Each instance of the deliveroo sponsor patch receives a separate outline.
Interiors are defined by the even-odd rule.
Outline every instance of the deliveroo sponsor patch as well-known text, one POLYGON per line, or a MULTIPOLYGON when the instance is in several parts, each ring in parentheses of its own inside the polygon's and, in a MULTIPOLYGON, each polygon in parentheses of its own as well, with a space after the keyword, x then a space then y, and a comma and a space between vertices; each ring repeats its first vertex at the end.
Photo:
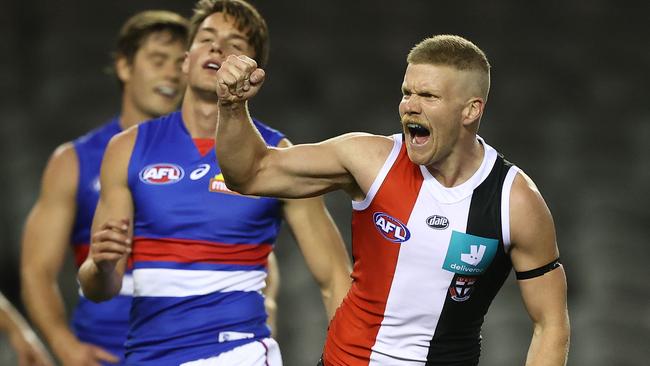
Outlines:
POLYGON ((480 275, 485 271, 492 261, 496 253, 499 240, 495 239, 486 238, 469 234, 453 231, 448 248, 445 260, 442 268, 455 273, 465 275, 480 275))

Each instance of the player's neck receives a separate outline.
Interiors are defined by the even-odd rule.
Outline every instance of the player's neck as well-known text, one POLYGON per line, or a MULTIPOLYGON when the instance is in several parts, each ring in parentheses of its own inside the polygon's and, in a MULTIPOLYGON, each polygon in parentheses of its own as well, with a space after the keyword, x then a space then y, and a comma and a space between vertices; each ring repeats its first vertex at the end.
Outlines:
POLYGON ((439 183, 448 188, 457 186, 465 182, 473 176, 480 167, 484 158, 485 150, 483 146, 474 135, 471 139, 466 138, 459 140, 456 146, 448 156, 436 163, 427 166, 428 170, 439 183))
POLYGON ((121 111, 119 123, 122 129, 125 130, 133 126, 145 121, 155 118, 156 117, 143 112, 134 106, 127 98, 123 98, 121 111))
POLYGON ((214 138, 216 130, 218 113, 218 107, 216 101, 199 98, 188 88, 186 95, 185 95, 181 109, 182 113, 182 117, 186 127, 192 138, 214 138))

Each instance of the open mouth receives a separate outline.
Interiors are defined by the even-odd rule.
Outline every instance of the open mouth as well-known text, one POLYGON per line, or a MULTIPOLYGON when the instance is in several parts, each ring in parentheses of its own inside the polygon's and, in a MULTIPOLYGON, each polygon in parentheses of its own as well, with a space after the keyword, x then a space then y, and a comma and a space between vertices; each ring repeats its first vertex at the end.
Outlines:
POLYGON ((405 125, 409 133, 412 144, 419 145, 423 145, 427 143, 430 137, 430 131, 422 125, 416 123, 410 122, 405 125))
POLYGON ((204 63, 203 67, 204 69, 208 69, 216 71, 219 70, 220 66, 219 64, 213 61, 209 61, 205 63, 204 63))
POLYGON ((154 88, 155 92, 163 96, 168 98, 172 98, 176 97, 178 93, 178 89, 173 87, 167 86, 158 86, 154 88))

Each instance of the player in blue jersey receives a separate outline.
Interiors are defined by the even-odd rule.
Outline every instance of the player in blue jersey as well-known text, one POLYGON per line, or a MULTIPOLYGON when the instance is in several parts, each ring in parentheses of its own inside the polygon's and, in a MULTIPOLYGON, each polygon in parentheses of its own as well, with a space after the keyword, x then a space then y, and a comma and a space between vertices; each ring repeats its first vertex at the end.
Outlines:
MULTIPOLYGON (((191 44, 183 64, 188 83, 180 112, 144 123, 113 138, 103 159, 101 176, 102 192, 93 223, 93 234, 89 255, 79 271, 79 279, 86 296, 95 300, 106 300, 119 294, 129 257, 133 263, 134 297, 126 358, 126 363, 141 365, 282 365, 279 349, 265 324, 264 299, 260 292, 264 285, 267 259, 279 230, 281 216, 287 221, 322 292, 327 312, 331 317, 350 287, 350 264, 342 240, 321 199, 285 200, 237 195, 225 187, 212 144, 217 122, 216 71, 228 55, 246 55, 265 65, 268 54, 268 33, 265 21, 251 5, 241 0, 200 0, 197 5, 191 23, 191 44)), ((269 146, 289 146, 290 142, 277 131, 256 120, 257 131, 269 146)))
POLYGON ((107 144, 112 136, 142 121, 169 113, 178 107, 185 84, 180 68, 188 34, 188 20, 177 14, 166 11, 144 11, 133 16, 124 24, 118 36, 114 59, 114 70, 121 86, 122 96, 120 114, 104 125, 73 141, 62 145, 53 154, 45 169, 40 195, 26 222, 22 246, 22 284, 24 301, 31 319, 40 329, 59 361, 66 366, 84 366, 119 362, 123 357, 131 301, 129 276, 120 296, 109 302, 95 305, 81 295, 69 325, 57 281, 68 248, 73 249, 77 266, 86 258, 90 241, 90 226, 99 195, 99 167, 107 144))

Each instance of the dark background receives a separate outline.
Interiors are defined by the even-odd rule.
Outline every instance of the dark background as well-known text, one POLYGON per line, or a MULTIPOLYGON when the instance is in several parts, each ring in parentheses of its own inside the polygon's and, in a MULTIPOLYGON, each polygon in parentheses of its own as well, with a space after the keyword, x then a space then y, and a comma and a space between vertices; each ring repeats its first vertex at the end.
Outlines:
MULTIPOLYGON (((492 63, 492 91, 479 134, 529 174, 536 181, 554 215, 560 249, 569 282, 569 308, 572 324, 572 341, 569 365, 647 365, 650 354, 650 294, 648 280, 650 201, 650 106, 648 93, 650 56, 650 3, 643 1, 452 1, 414 0, 392 1, 259 1, 254 2, 265 16, 271 30, 272 50, 266 85, 250 106, 254 115, 286 133, 294 143, 313 142, 354 130, 388 135, 399 131, 397 107, 407 51, 417 42, 432 34, 449 33, 465 36, 484 50, 492 63)), ((18 268, 19 243, 23 220, 36 197, 42 170, 53 148, 106 121, 119 110, 119 92, 113 79, 101 71, 110 63, 109 53, 119 26, 127 17, 140 10, 162 7, 189 16, 193 1, 72 1, 35 2, 3 0, 0 15, 0 80, 2 120, 0 124, 0 244, 0 289, 20 307, 18 268)), ((321 351, 326 323, 317 288, 304 266, 299 252, 285 231, 277 247, 283 280, 279 303, 279 339, 286 365, 313 365, 321 351)), ((522 304, 516 284, 511 276, 493 304, 484 327, 482 365, 523 365, 532 328, 522 304)), ((345 238, 349 242, 350 202, 344 194, 329 194, 326 200, 345 238)), ((77 297, 73 270, 66 271, 61 280, 71 307, 77 297)), ((0 365, 16 362, 6 342, 0 340, 0 365)))

